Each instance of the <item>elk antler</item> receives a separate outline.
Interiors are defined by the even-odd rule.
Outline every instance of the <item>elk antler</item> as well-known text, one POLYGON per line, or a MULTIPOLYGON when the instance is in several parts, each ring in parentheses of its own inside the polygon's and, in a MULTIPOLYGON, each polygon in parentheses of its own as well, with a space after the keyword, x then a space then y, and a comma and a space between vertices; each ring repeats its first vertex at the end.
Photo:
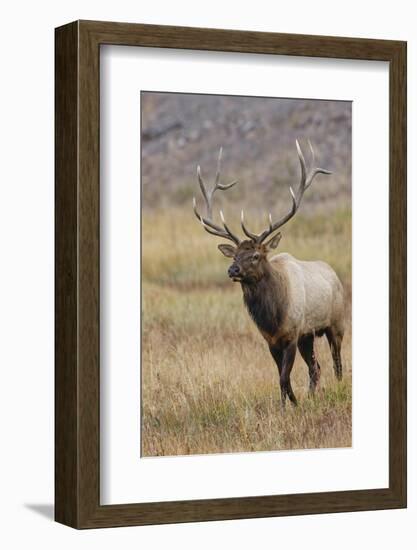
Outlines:
POLYGON ((220 148, 218 157, 216 174, 213 188, 208 190, 202 178, 200 166, 197 167, 197 172, 198 180, 202 194, 206 204, 206 217, 201 216, 197 210, 196 200, 193 196, 193 209, 195 214, 207 232, 211 234, 231 240, 238 245, 240 242, 239 238, 234 235, 226 224, 223 213, 220 209, 220 215, 224 229, 217 225, 212 220, 212 203, 214 194, 218 188, 220 190, 225 190, 229 189, 237 183, 237 179, 228 184, 220 184, 220 175, 222 152, 222 148, 220 148))
POLYGON ((310 141, 308 140, 309 147, 311 152, 312 162, 312 169, 307 173, 306 163, 298 141, 296 139, 296 145, 301 168, 301 181, 296 193, 296 195, 291 186, 289 188, 292 199, 292 205, 291 210, 275 223, 273 223, 271 214, 269 214, 269 228, 265 230, 259 235, 252 233, 245 227, 244 220, 244 211, 241 212, 241 225, 245 235, 257 243, 261 243, 270 235, 291 219, 295 214, 299 208, 304 194, 312 182, 315 177, 319 173, 328 175, 332 172, 314 166, 315 162, 315 156, 313 148, 310 141))

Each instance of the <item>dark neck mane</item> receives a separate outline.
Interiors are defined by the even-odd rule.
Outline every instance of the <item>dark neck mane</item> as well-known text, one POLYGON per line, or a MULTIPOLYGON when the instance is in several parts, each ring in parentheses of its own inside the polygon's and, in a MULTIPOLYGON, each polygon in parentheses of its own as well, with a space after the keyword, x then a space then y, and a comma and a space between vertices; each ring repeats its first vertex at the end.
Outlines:
POLYGON ((261 331, 270 335, 275 335, 282 324, 286 314, 287 308, 287 291, 285 281, 283 275, 273 269, 268 262, 268 265, 264 275, 259 281, 252 284, 242 283, 242 287, 245 304, 251 317, 261 331))

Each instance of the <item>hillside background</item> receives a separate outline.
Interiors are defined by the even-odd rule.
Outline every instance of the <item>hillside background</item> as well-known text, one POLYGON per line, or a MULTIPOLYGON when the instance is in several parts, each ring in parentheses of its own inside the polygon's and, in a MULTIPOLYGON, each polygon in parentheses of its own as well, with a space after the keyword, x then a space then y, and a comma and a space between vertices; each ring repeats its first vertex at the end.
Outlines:
POLYGON ((299 138, 308 163, 310 153, 305 141, 309 138, 315 148, 317 164, 334 172, 330 178, 318 178, 304 198, 303 212, 307 214, 310 208, 325 210, 350 205, 351 193, 351 102, 237 97, 143 92, 141 96, 142 106, 142 179, 144 208, 190 203, 193 195, 199 195, 195 167, 200 164, 204 178, 211 182, 215 172, 218 149, 223 146, 223 182, 239 179, 239 184, 227 193, 218 194, 217 203, 246 205, 259 210, 274 207, 277 211, 284 210, 290 203, 288 184, 297 185, 299 181, 299 164, 294 141, 299 138))

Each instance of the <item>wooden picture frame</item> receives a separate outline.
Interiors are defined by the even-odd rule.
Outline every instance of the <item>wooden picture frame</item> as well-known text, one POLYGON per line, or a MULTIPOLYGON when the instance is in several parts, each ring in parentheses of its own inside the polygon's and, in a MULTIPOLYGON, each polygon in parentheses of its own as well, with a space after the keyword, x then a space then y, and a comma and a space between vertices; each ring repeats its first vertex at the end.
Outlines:
POLYGON ((321 513, 399 508, 406 507, 406 42, 238 31, 85 21, 77 21, 56 29, 56 142, 56 268, 55 467, 55 521, 77 528, 91 528, 321 513), (104 44, 297 56, 389 61, 390 98, 389 147, 389 241, 389 488, 316 493, 114 505, 101 505, 99 496, 100 478, 99 455, 100 436, 99 271, 99 66, 100 46, 104 44))

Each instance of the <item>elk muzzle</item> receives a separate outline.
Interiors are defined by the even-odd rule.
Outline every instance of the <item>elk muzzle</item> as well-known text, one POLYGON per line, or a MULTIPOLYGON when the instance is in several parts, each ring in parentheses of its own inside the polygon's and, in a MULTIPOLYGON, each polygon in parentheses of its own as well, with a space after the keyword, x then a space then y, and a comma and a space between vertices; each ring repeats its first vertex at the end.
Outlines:
POLYGON ((241 278, 241 270, 238 264, 234 263, 229 267, 228 272, 228 274, 230 278, 234 281, 239 281, 241 278))

